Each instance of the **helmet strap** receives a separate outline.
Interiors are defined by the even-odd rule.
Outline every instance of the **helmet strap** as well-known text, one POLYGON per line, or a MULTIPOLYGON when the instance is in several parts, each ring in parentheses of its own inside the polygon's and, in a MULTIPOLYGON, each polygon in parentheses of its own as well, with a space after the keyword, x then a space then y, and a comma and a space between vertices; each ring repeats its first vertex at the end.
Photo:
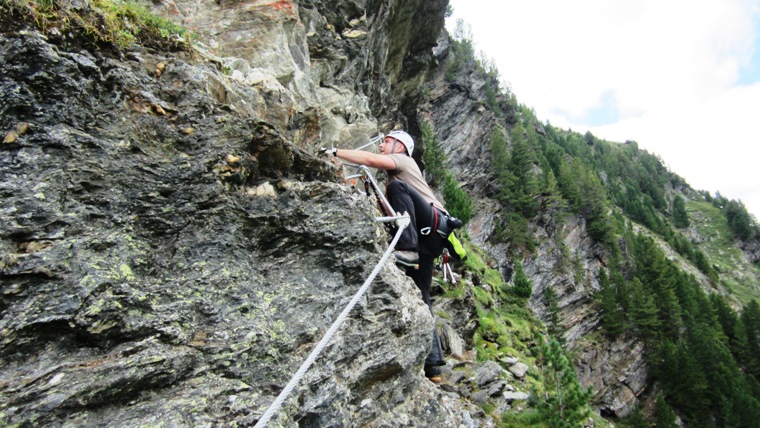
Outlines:
MULTIPOLYGON (((396 146, 399 141, 398 139, 394 138, 394 140, 391 152, 394 154, 396 153, 395 148, 396 150, 396 146)), ((404 148, 405 148, 405 152, 408 156, 408 150, 405 145, 404 148)), ((393 138, 392 136, 391 138, 393 138)))

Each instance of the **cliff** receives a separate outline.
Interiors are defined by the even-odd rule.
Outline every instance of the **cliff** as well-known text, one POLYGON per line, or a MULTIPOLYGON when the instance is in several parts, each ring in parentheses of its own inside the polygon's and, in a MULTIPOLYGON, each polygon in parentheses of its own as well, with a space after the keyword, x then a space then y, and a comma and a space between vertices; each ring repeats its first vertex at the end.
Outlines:
MULTIPOLYGON (((5 14, 0 42, 1 129, 6 137, 0 149, 0 255, 0 392, 0 421, 7 425, 90 426, 251 426, 261 417, 381 258, 391 236, 375 220, 375 203, 360 190, 342 182, 342 167, 315 155, 320 146, 358 147, 372 135, 398 127, 411 131, 423 152, 422 122, 433 124, 452 171, 477 205, 466 233, 508 281, 514 264, 506 244, 493 241, 498 206, 488 170, 489 137, 495 125, 510 126, 509 119, 495 116, 483 107, 484 84, 475 73, 452 82, 444 76, 449 41, 443 25, 447 1, 259 1, 176 0, 152 5, 152 11, 195 32, 195 41, 152 44, 144 40, 124 47, 93 40, 85 28, 59 24, 40 27, 14 14, 5 14)), ((411 280, 390 262, 383 265, 371 288, 274 418, 269 426, 496 426, 495 414, 523 408, 531 385, 532 360, 476 361, 472 335, 479 322, 473 288, 489 288, 476 274, 466 273, 462 295, 437 297, 432 317, 411 280), (447 386, 434 386, 421 373, 432 327, 441 327, 449 360, 447 386)), ((543 210, 528 225, 538 244, 535 252, 521 260, 534 288, 528 304, 538 319, 549 320, 545 289, 555 289, 559 305, 559 322, 582 384, 593 387, 595 411, 616 418, 630 413, 650 387, 641 342, 628 334, 611 341, 603 337, 593 295, 600 290, 599 273, 609 263, 608 249, 590 237, 585 217, 543 210)), ((82 15, 92 11, 84 2, 56 3, 82 15)))
MULTIPOLYGON (((250 425, 258 419, 378 261, 388 236, 374 223, 374 206, 364 195, 337 183, 337 169, 312 155, 316 144, 336 144, 377 129, 377 117, 396 115, 393 102, 411 96, 398 86, 404 61, 416 63, 430 57, 431 37, 442 29, 442 3, 370 4, 342 3, 336 15, 321 4, 253 2, 231 4, 208 2, 177 4, 189 16, 184 24, 207 33, 206 44, 193 51, 166 52, 136 45, 117 54, 88 45, 87 34, 47 32, 46 36, 16 21, 0 40, 3 130, 27 126, 2 146, 2 345, 2 419, 6 424, 76 426, 197 425, 250 425), (413 21, 414 14, 431 15, 430 7, 440 9, 428 28, 413 21), (357 31, 355 38, 340 36, 345 31, 357 31), (358 55, 371 49, 375 57, 358 55)), ((445 425, 468 418, 467 406, 425 380, 421 372, 433 319, 411 283, 394 265, 386 264, 372 288, 277 417, 282 425, 343 426, 445 425)))

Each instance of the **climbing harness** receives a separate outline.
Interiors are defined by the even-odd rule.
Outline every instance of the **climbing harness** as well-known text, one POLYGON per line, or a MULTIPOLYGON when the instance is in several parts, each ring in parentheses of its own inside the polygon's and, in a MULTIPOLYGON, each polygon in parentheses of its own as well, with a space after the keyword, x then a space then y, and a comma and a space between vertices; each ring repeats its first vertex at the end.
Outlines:
POLYGON ((406 213, 402 215, 393 217, 381 217, 376 220, 385 222, 392 221, 396 221, 398 230, 391 243, 374 269, 362 286, 334 322, 317 345, 304 362, 290 381, 273 402, 255 425, 255 427, 265 427, 271 418, 277 411, 284 401, 301 380, 307 371, 333 336, 337 331, 355 305, 367 290, 378 273, 389 257, 400 237, 402 232, 410 223, 410 216, 406 213))
POLYGON ((420 229, 420 234, 424 235, 428 235, 432 233, 438 233, 442 238, 447 239, 454 230, 459 228, 463 225, 462 221, 449 215, 437 208, 431 203, 431 217, 430 224, 433 226, 425 227, 420 229))

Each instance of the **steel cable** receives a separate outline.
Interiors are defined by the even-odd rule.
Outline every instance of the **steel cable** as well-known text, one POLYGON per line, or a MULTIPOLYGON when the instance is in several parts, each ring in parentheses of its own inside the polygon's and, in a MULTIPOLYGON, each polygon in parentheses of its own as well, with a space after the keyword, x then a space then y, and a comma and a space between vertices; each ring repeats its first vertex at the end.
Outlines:
POLYGON ((253 428, 261 427, 265 427, 266 425, 292 391, 297 385, 332 337, 338 330, 340 326, 345 320, 352 309, 367 290, 395 247, 403 231, 410 224, 409 214, 398 217, 398 229, 391 243, 370 275, 365 282, 328 330, 289 382, 269 407, 253 428))

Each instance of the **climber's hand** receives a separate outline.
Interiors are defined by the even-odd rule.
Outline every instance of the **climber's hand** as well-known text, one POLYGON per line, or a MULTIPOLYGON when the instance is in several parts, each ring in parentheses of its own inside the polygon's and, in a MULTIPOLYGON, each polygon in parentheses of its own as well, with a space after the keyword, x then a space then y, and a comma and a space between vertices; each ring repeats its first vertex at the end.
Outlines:
POLYGON ((338 149, 334 147, 330 148, 327 148, 323 147, 319 149, 319 153, 324 156, 331 157, 331 156, 335 156, 338 149))

